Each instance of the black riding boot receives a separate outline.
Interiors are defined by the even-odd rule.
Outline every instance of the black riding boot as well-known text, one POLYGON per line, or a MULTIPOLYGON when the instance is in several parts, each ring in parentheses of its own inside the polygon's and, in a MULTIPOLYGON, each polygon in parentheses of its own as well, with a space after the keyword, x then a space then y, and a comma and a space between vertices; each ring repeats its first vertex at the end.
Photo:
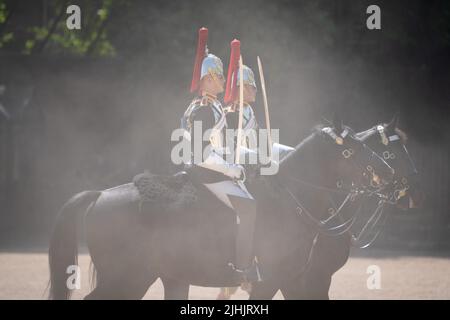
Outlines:
POLYGON ((261 278, 253 250, 254 233, 256 218, 256 205, 255 201, 250 199, 236 198, 232 197, 235 199, 230 199, 238 216, 238 226, 236 242, 236 254, 235 263, 233 266, 237 280, 240 283, 257 281, 261 281, 261 278))

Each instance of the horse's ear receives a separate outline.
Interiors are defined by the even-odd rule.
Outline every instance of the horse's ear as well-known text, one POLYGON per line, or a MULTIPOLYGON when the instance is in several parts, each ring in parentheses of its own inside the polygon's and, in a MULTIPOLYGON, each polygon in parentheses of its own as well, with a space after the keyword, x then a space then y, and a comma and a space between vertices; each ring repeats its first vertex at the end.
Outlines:
POLYGON ((339 132, 343 130, 343 122, 341 117, 339 113, 337 112, 335 112, 333 118, 333 126, 335 130, 339 131, 339 132))
POLYGON ((393 130, 398 127, 399 118, 399 114, 397 113, 395 113, 391 121, 387 124, 386 128, 389 129, 393 130))

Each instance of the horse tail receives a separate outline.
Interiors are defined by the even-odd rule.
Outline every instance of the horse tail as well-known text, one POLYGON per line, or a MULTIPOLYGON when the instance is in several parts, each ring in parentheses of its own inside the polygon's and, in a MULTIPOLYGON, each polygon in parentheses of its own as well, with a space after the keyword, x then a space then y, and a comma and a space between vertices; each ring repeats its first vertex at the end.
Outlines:
POLYGON ((100 196, 101 191, 84 191, 75 195, 65 203, 59 212, 50 242, 49 251, 49 266, 50 270, 49 293, 49 299, 70 299, 71 291, 67 286, 67 268, 72 265, 77 265, 78 257, 77 228, 80 213, 86 212, 87 207, 100 196))

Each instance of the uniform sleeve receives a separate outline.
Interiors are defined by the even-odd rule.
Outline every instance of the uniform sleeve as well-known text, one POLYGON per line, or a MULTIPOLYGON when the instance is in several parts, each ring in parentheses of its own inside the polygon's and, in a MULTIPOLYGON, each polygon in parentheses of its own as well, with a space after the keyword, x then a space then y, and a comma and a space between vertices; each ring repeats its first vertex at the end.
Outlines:
POLYGON ((226 118, 228 128, 235 129, 237 129, 238 128, 239 114, 238 112, 228 112, 226 118))
POLYGON ((213 113, 212 109, 208 106, 202 106, 193 112, 192 117, 192 122, 197 121, 201 121, 202 123, 202 127, 203 131, 205 131, 214 127, 215 123, 214 113, 213 113))
MULTIPOLYGON (((205 132, 209 129, 213 128, 215 124, 214 111, 208 106, 202 106, 193 112, 192 117, 192 121, 191 142, 191 146, 194 151, 194 138, 198 135, 202 137, 205 132), (202 125, 201 127, 202 131, 198 133, 194 132, 197 128, 194 124, 195 121, 199 121, 202 125)), ((211 143, 208 141, 202 141, 202 150, 205 150, 206 146, 211 143)))

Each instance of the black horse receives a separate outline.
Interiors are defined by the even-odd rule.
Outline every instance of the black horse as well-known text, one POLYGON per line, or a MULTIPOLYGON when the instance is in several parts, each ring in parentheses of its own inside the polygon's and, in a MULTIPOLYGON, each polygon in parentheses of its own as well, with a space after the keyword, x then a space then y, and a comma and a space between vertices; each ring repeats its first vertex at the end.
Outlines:
MULTIPOLYGON (((188 299, 189 285, 217 287, 238 285, 228 264, 234 256, 236 225, 236 215, 200 185, 196 185, 199 199, 187 207, 176 210, 163 210, 157 206, 142 208, 141 196, 134 184, 130 183, 102 191, 84 191, 71 198, 62 208, 56 222, 49 249, 50 283, 50 297, 56 299, 69 298, 71 291, 66 287, 67 267, 77 263, 77 225, 83 216, 88 248, 96 271, 96 288, 85 298, 92 299, 141 299, 155 279, 160 278, 164 284, 165 299, 188 299)), ((369 190, 371 184, 388 185, 392 177, 392 169, 361 142, 349 135, 344 138, 337 136, 333 128, 314 128, 312 134, 300 143, 291 154, 280 163, 280 169, 278 175, 255 178, 251 187, 259 206, 254 241, 255 253, 259 260, 264 281, 255 284, 251 294, 252 299, 270 299, 280 287, 286 298, 296 298, 295 292, 291 292, 291 283, 303 275, 308 265, 317 234, 299 215, 297 197, 301 192, 292 181, 297 178, 328 188, 336 186, 336 182, 362 190, 369 190)), ((334 215, 329 210, 328 200, 319 193, 308 194, 308 211, 334 215)))
MULTIPOLYGON (((403 209, 420 207, 424 199, 423 192, 421 191, 418 171, 412 159, 406 146, 408 136, 398 128, 398 116, 394 117, 389 123, 382 123, 362 132, 351 134, 358 140, 366 144, 378 154, 382 156, 395 171, 390 191, 390 199, 389 203, 403 209)), ((322 233, 318 235, 308 266, 303 276, 292 282, 290 289, 282 291, 290 297, 289 293, 295 292, 295 298, 302 299, 328 299, 328 295, 332 276, 337 271, 348 261, 352 240, 352 235, 349 231, 340 235, 328 235, 322 233)), ((381 223, 378 227, 382 227, 381 223)))

